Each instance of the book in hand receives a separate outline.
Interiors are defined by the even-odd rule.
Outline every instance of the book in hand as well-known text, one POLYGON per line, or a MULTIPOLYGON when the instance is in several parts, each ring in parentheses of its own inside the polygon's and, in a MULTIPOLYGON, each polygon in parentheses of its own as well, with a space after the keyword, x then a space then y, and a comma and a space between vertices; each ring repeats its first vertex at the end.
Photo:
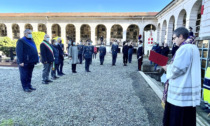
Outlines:
POLYGON ((150 53, 149 60, 159 65, 160 66, 165 66, 166 65, 168 61, 168 57, 162 55, 151 50, 150 53))

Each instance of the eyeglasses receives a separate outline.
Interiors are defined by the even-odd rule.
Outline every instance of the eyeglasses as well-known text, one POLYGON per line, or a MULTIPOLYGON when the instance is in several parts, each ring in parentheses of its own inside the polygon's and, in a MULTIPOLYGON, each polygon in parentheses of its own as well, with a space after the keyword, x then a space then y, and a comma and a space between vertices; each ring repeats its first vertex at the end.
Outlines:
POLYGON ((175 40, 176 37, 172 37, 172 40, 175 40))

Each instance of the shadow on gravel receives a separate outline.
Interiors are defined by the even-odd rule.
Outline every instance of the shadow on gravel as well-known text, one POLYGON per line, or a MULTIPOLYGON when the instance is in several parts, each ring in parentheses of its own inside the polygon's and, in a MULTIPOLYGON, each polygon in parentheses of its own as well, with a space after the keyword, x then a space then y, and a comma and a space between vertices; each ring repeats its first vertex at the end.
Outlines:
POLYGON ((150 87, 144 79, 139 73, 140 72, 134 72, 130 74, 130 78, 131 77, 133 81, 132 83, 133 89, 134 89, 136 94, 139 98, 144 107, 148 114, 149 122, 151 126, 162 126, 163 112, 165 111, 162 108, 160 99, 158 97, 150 87))

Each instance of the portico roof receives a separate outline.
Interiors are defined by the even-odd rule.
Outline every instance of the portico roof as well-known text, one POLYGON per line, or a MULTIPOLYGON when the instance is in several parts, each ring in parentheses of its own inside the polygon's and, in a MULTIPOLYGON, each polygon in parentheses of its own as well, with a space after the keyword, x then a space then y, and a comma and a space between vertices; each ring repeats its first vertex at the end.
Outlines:
POLYGON ((74 13, 0 13, 0 17, 151 17, 155 16, 158 12, 131 12, 115 13, 100 13, 96 12, 84 13, 76 12, 74 13))

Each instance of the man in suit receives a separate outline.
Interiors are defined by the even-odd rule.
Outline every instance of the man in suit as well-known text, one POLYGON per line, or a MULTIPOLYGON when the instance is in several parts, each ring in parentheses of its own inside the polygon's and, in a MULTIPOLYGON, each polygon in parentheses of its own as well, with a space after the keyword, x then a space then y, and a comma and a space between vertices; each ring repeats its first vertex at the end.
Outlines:
POLYGON ((123 48, 122 53, 123 51, 123 60, 124 66, 127 66, 128 57, 128 53, 129 47, 127 42, 124 42, 123 48))
MULTIPOLYGON (((44 41, 40 44, 41 57, 41 61, 43 64, 43 70, 42 77, 43 81, 42 79, 42 84, 48 84, 48 83, 53 81, 49 80, 49 75, 51 67, 52 63, 53 65, 54 60, 54 56, 53 49, 50 44, 49 42, 50 38, 49 35, 46 34, 44 37, 44 41)), ((54 69, 56 68, 51 68, 54 69)))
POLYGON ((112 54, 112 66, 115 66, 116 60, 117 59, 118 47, 117 41, 115 41, 114 44, 113 43, 111 48, 112 54))
POLYGON ((88 45, 84 47, 83 54, 83 55, 85 59, 85 68, 86 72, 91 72, 89 69, 89 67, 91 63, 92 55, 94 52, 92 45, 91 47, 91 42, 88 42, 88 45))
POLYGON ((59 63, 57 71, 58 71, 58 75, 60 76, 65 75, 63 72, 64 58, 64 53, 63 48, 64 50, 61 38, 58 38, 57 40, 58 44, 59 56, 59 63))
POLYGON ((20 78, 23 90, 26 92, 31 92, 32 90, 36 90, 36 89, 32 87, 31 82, 32 74, 34 67, 35 64, 39 62, 39 59, 37 49, 32 37, 32 33, 30 29, 26 29, 24 32, 24 37, 18 40, 16 48, 17 60, 17 61, 19 68, 20 74, 20 78))
POLYGON ((82 59, 83 61, 82 57, 83 59, 82 55, 84 46, 82 43, 82 42, 79 43, 81 44, 77 46, 78 48, 78 55, 79 63, 82 64, 82 59))
POLYGON ((144 53, 142 39, 141 41, 140 39, 138 48, 137 53, 138 66, 138 70, 141 71, 141 69, 143 58, 144 53))
POLYGON ((103 65, 105 54, 106 56, 106 46, 105 48, 104 44, 103 42, 99 48, 99 51, 100 55, 99 53, 100 61, 100 65, 103 65))

